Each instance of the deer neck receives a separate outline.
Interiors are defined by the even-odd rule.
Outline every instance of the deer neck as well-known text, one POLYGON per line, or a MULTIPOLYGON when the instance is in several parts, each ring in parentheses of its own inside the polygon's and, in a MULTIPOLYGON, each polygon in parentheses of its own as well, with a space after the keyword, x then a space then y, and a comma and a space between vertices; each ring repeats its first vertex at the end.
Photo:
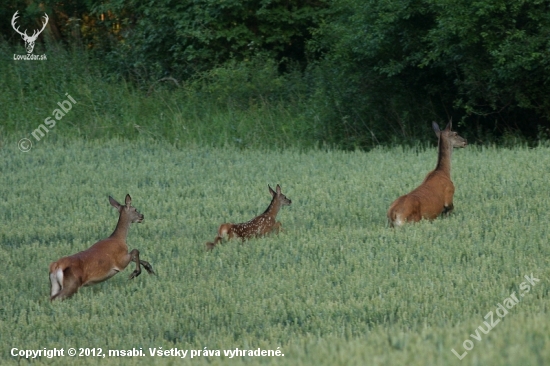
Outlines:
POLYGON ((274 197, 266 210, 263 214, 264 215, 271 216, 269 217, 275 218, 279 211, 281 206, 280 202, 274 197))
POLYGON ((129 229, 130 225, 130 221, 123 212, 123 213, 120 214, 118 222, 116 227, 112 235, 111 234, 111 238, 115 238, 124 240, 125 241, 128 234, 129 229))
POLYGON ((447 139, 442 136, 440 136, 438 144, 438 159, 435 171, 436 170, 442 172, 450 178, 451 168, 451 158, 453 147, 447 139))

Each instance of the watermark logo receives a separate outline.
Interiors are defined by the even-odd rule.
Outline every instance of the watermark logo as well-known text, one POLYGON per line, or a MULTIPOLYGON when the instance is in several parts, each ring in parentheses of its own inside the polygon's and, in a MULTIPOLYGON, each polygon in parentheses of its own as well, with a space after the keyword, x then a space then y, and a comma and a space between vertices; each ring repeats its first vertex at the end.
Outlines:
POLYGON ((45 28, 47 24, 49 19, 47 14, 45 12, 43 26, 41 30, 34 30, 32 36, 28 36, 26 28, 24 32, 20 31, 18 26, 16 26, 16 21, 18 17, 18 11, 16 11, 12 18, 11 24, 14 30, 19 34, 20 34, 25 43, 25 46, 27 54, 25 55, 18 55, 14 54, 14 60, 45 60, 47 59, 45 54, 41 55, 34 55, 32 54, 36 41, 38 37, 42 32, 45 28))
MULTIPOLYGON (((68 99, 56 104, 60 107, 53 110, 52 115, 54 117, 48 117, 44 119, 44 123, 39 125, 31 134, 36 141, 40 141, 50 130, 54 128, 56 124, 56 120, 59 121, 72 109, 73 105, 77 103, 67 92, 66 95, 68 99)), ((32 146, 32 141, 28 138, 23 138, 19 140, 18 145, 19 150, 23 152, 27 152, 31 150, 32 146)))
MULTIPOLYGON (((519 287, 521 291, 519 294, 519 299, 513 291, 510 296, 502 301, 502 303, 498 303, 495 312, 498 317, 494 317, 493 311, 489 311, 483 319, 487 320, 483 322, 485 329, 482 324, 475 330, 475 334, 470 334, 471 338, 479 342, 481 341, 482 335, 479 331, 486 335, 505 317, 512 308, 520 302, 520 299, 524 297, 540 280, 536 278, 532 274, 523 276, 527 280, 521 283, 519 287)), ((466 351, 460 354, 453 348, 451 351, 461 361, 475 346, 473 340, 467 339, 463 342, 462 346, 466 351)))

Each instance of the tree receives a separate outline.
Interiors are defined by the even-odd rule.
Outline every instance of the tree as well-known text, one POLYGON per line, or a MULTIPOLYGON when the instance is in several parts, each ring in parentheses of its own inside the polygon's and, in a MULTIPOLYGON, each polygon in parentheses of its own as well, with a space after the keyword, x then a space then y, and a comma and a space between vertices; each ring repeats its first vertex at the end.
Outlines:
POLYGON ((348 115, 348 125, 354 123, 359 128, 366 125, 365 137, 369 129, 383 135, 389 124, 392 133, 399 131, 406 136, 414 134, 419 124, 428 126, 429 119, 454 117, 469 126, 478 125, 487 131, 502 125, 503 129, 518 129, 528 135, 535 136, 540 126, 547 126, 550 119, 550 100, 545 96, 550 76, 550 7, 547 1, 486 0, 477 2, 448 0, 380 0, 376 1, 341 0, 332 2, 334 18, 319 28, 310 44, 312 52, 324 53, 324 61, 318 65, 324 82, 332 86, 326 89, 345 91, 327 99, 336 101, 342 111, 336 118, 348 115))
POLYGON ((94 14, 107 13, 113 14, 122 26, 120 34, 122 38, 116 51, 117 55, 128 60, 126 66, 130 69, 146 70, 153 73, 152 77, 157 78, 168 75, 185 78, 198 72, 210 69, 231 59, 241 61, 246 60, 257 53, 264 53, 279 61, 305 63, 305 43, 310 36, 310 28, 315 26, 323 14, 325 7, 324 1, 312 0, 212 0, 182 1, 170 0, 156 1, 154 5, 137 0, 115 0, 98 4, 94 8, 94 14))

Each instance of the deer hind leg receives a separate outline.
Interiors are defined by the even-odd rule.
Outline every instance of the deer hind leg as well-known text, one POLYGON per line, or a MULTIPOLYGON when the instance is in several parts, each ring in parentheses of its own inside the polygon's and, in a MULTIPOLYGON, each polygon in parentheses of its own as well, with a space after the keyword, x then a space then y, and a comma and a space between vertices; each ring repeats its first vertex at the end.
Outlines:
POLYGON ((451 203, 447 205, 445 205, 443 210, 442 215, 447 216, 449 216, 454 209, 454 205, 455 204, 451 203))
POLYGON ((213 242, 208 242, 207 241, 206 246, 208 250, 212 250, 221 240, 222 242, 222 237, 218 236, 216 236, 213 242))
POLYGON ((52 279, 52 275, 55 276, 56 286, 61 286, 61 290, 54 294, 53 293, 54 286, 54 282, 52 282, 52 295, 50 299, 51 301, 56 300, 63 300, 70 297, 75 294, 82 285, 80 279, 73 272, 69 266, 64 271, 58 270, 54 273, 50 273, 50 280, 52 279))
POLYGON ((393 202, 388 210, 387 215, 388 220, 390 228, 399 227, 411 220, 410 216, 411 216, 414 210, 414 199, 410 199, 412 198, 407 195, 405 195, 400 197, 393 202))
POLYGON ((398 221, 394 206, 392 205, 389 209, 387 213, 387 221, 390 228, 394 228, 395 226, 399 226, 403 223, 400 221, 398 221))
POLYGON ((408 216, 407 218, 407 222, 417 222, 421 221, 423 217, 421 208, 416 206, 408 216))
POLYGON ((222 241, 224 236, 227 235, 229 239, 233 238, 234 234, 234 233, 232 229, 232 224, 228 223, 226 223, 219 226, 218 233, 213 242, 207 242, 206 244, 207 250, 212 250, 216 245, 222 241))
POLYGON ((453 198, 454 194, 454 186, 449 186, 445 191, 444 203, 444 207, 442 213, 442 214, 449 217, 450 213, 454 210, 453 198))
POLYGON ((397 226, 400 226, 406 223, 413 222, 419 222, 423 218, 422 209, 421 203, 415 198, 410 198, 403 206, 396 215, 396 219, 393 223, 397 226))

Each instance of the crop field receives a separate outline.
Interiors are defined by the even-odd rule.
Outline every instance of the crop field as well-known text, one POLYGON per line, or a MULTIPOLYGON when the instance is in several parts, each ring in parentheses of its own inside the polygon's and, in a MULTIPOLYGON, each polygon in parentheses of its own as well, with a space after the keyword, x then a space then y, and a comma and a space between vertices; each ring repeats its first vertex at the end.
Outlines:
POLYGON ((416 187, 436 164, 436 148, 388 148, 362 152, 323 150, 254 150, 229 147, 177 147, 152 141, 49 141, 45 138, 25 154, 7 142, 0 150, 0 250, 2 299, 0 303, 0 365, 70 365, 257 365, 550 365, 550 244, 550 151, 549 147, 504 149, 469 146, 453 153, 452 177, 456 187, 454 213, 448 217, 391 230, 386 223, 386 211, 394 199, 416 187), (63 302, 49 302, 49 263, 84 249, 113 233, 119 214, 108 202, 109 194, 122 203, 129 192, 133 204, 146 218, 130 227, 127 243, 154 266, 157 277, 145 272, 129 282, 134 264, 106 282, 80 289, 76 295, 63 302), (225 242, 209 252, 204 249, 222 222, 244 222, 263 212, 271 200, 267 185, 279 185, 292 203, 279 211, 283 233, 253 240, 225 242), (29 359, 11 354, 28 350, 49 350, 64 349, 64 357, 29 359), (116 356, 111 350, 139 352, 140 356, 116 356), (78 351, 75 357, 66 355, 71 347, 78 351), (272 356, 253 355, 262 351, 271 351, 272 356), (160 357, 159 350, 173 352, 160 357), (244 356, 234 350, 248 350, 244 356))

